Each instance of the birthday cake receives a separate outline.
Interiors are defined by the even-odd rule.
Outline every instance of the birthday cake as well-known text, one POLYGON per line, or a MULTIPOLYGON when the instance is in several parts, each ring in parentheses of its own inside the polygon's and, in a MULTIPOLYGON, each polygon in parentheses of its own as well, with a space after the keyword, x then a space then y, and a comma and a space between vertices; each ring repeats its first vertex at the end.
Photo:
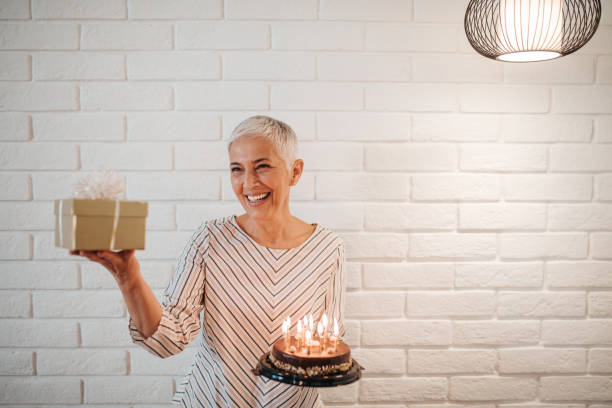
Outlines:
POLYGON ((352 362, 349 346, 342 341, 337 339, 332 342, 326 342, 314 340, 307 346, 298 342, 296 338, 292 337, 288 339, 282 338, 276 342, 273 346, 269 356, 271 363, 278 369, 299 375, 308 376, 317 376, 333 374, 345 372, 350 369, 352 362))

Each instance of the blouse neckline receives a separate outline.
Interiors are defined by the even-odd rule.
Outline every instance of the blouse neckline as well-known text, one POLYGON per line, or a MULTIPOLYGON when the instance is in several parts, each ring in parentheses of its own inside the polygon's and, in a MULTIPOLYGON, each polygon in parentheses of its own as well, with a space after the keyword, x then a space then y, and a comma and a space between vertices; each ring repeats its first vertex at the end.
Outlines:
POLYGON ((256 246, 270 251, 277 252, 281 252, 300 249, 308 243, 316 234, 319 230, 321 226, 317 223, 311 224, 308 225, 314 225, 315 227, 314 231, 301 243, 298 246, 290 248, 274 248, 268 247, 259 243, 241 228, 236 219, 236 215, 232 215, 230 218, 231 223, 249 240, 256 246))

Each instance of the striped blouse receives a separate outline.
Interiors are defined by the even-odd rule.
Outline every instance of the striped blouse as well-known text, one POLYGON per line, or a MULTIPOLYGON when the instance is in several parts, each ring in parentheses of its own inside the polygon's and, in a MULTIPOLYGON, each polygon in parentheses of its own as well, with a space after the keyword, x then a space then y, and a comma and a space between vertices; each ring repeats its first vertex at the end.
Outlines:
POLYGON ((156 332, 146 339, 130 319, 130 333, 134 342, 159 357, 168 357, 184 350, 201 329, 202 335, 195 359, 172 402, 181 407, 322 407, 317 388, 292 386, 254 375, 252 371, 259 359, 282 335, 282 322, 290 315, 294 332, 298 319, 311 314, 317 320, 325 311, 331 320, 338 319, 340 334, 344 334, 343 321, 345 293, 344 246, 340 238, 329 229, 317 225, 312 235, 299 246, 289 249, 271 249, 257 243, 238 226, 234 216, 204 222, 189 240, 176 264, 174 275, 164 293, 162 318, 156 332))

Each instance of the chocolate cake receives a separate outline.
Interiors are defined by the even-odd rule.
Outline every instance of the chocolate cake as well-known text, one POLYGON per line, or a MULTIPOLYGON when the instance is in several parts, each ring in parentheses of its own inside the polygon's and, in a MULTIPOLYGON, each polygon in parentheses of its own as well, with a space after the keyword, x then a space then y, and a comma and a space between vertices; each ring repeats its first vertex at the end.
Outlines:
POLYGON ((327 344, 323 349, 318 341, 314 341, 310 349, 303 346, 298 349, 296 346, 296 339, 292 337, 290 341, 287 341, 283 338, 277 341, 273 346, 269 356, 270 361, 277 368, 295 374, 307 376, 316 376, 340 373, 348 371, 351 366, 352 362, 349 346, 340 340, 337 340, 337 345, 327 344))

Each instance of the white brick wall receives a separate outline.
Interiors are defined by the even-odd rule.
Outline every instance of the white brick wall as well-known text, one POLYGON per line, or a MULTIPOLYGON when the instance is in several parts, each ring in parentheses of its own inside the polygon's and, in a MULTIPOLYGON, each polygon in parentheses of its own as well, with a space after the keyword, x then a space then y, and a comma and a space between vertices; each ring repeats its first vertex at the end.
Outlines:
POLYGON ((194 356, 194 346, 173 359, 159 360, 133 345, 127 333, 127 312, 115 283, 104 267, 72 258, 53 244, 52 200, 70 196, 73 183, 82 175, 101 168, 117 168, 126 179, 128 198, 150 201, 146 250, 138 253, 145 277, 158 295, 165 286, 184 242, 204 219, 240 212, 227 179, 226 140, 236 123, 253 114, 268 114, 291 123, 300 140, 307 169, 293 195, 292 211, 296 216, 338 230, 346 244, 348 281, 346 339, 366 371, 358 383, 321 392, 326 406, 380 408, 611 408, 612 390, 612 1, 604 0, 600 29, 586 47, 565 58, 538 64, 502 64, 481 57, 470 48, 461 26, 468 0, 109 0, 1 0, 0 5, 0 340, 0 406, 65 406, 135 408, 165 407, 194 356))

